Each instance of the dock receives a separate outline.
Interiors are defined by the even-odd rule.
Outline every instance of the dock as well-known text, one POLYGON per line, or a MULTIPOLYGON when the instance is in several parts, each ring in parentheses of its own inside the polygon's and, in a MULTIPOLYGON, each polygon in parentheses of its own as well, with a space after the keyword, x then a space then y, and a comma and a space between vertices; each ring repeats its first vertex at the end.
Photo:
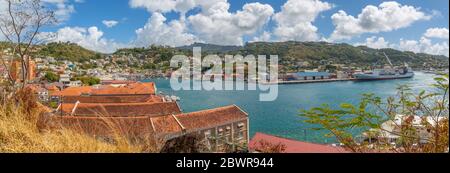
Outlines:
POLYGON ((262 82, 262 84, 267 85, 279 84, 279 85, 296 84, 303 84, 318 83, 322 83, 337 82, 354 81, 357 79, 353 78, 348 78, 346 79, 329 79, 311 80, 297 80, 287 81, 269 82, 262 82))

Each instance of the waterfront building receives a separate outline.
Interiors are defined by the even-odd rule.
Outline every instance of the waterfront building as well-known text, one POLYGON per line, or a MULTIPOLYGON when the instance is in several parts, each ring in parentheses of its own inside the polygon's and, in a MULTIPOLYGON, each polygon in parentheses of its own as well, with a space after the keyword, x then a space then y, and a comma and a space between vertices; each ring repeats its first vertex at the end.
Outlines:
POLYGON ((68 88, 51 95, 62 98, 57 109, 43 117, 40 122, 47 126, 56 123, 75 130, 79 130, 92 135, 99 139, 109 141, 118 133, 122 134, 135 141, 156 141, 155 146, 160 150, 166 152, 177 152, 176 146, 172 146, 172 141, 188 136, 193 135, 197 136, 198 141, 204 146, 201 150, 205 152, 227 152, 246 151, 249 138, 248 123, 248 114, 235 105, 189 113, 183 113, 177 102, 172 100, 168 100, 163 96, 156 95, 156 88, 154 83, 142 83, 138 82, 118 87, 108 86, 86 87, 78 87, 68 88))
POLYGON ((330 73, 326 72, 298 72, 293 75, 296 80, 317 80, 330 79, 330 73))
POLYGON ((171 141, 176 140, 185 136, 197 136, 196 140, 202 144, 201 152, 227 152, 246 151, 249 137, 248 124, 248 114, 238 107, 234 105, 212 109, 189 113, 180 113, 157 116, 153 115, 139 116, 120 116, 116 117, 108 116, 104 117, 82 116, 77 116, 50 114, 46 114, 38 121, 42 128, 48 128, 55 124, 61 124, 66 128, 81 131, 102 140, 111 141, 115 135, 120 134, 125 136, 136 142, 141 141, 147 142, 150 141, 155 141, 155 147, 159 150, 166 152, 178 152, 177 147, 170 145, 171 141))

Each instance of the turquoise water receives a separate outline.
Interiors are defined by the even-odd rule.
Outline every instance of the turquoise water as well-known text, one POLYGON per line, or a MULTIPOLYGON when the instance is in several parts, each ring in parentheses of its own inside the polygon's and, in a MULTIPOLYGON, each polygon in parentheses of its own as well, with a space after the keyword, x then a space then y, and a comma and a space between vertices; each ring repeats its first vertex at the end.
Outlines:
POLYGON ((434 75, 421 73, 417 73, 415 77, 410 79, 389 80, 383 81, 359 82, 346 81, 346 82, 282 85, 280 85, 278 99, 272 102, 259 102, 259 92, 255 91, 173 91, 168 80, 155 79, 150 81, 156 82, 158 89, 166 94, 175 95, 181 98, 180 105, 184 112, 189 112, 202 110, 235 104, 243 109, 249 114, 250 122, 250 134, 253 135, 257 132, 261 132, 294 139, 323 143, 332 142, 334 140, 323 137, 323 132, 309 130, 313 125, 302 122, 302 118, 298 116, 300 109, 307 109, 327 104, 333 107, 339 106, 342 103, 347 103, 358 104, 363 93, 373 93, 383 98, 396 95, 396 89, 399 85, 408 84, 416 91, 432 89, 430 85, 434 82, 434 75))

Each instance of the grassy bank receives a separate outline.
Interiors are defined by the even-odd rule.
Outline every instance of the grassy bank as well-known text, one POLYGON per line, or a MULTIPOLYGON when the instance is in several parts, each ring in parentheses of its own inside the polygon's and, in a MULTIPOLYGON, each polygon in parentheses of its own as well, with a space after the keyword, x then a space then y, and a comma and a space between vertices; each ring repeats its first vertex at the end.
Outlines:
POLYGON ((142 147, 130 145, 126 140, 117 140, 113 143, 109 143, 101 141, 84 134, 62 128, 60 128, 53 130, 41 131, 38 127, 38 116, 40 112, 38 108, 31 111, 24 110, 23 106, 17 106, 14 104, 8 103, 0 104, 0 153, 99 153, 134 153, 142 151, 142 147))

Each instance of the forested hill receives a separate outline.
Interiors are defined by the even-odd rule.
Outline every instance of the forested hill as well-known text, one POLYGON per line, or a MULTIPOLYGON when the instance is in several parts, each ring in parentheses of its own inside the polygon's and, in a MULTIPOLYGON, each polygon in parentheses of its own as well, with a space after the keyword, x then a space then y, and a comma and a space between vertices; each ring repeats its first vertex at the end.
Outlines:
MULTIPOLYGON (((382 65, 387 63, 386 59, 382 53, 386 53, 390 58, 395 66, 406 63, 415 68, 419 68, 426 66, 448 68, 449 64, 449 58, 445 56, 433 55, 418 53, 400 51, 392 49, 374 49, 363 46, 354 46, 347 44, 337 44, 322 42, 297 42, 292 41, 288 42, 262 42, 248 43, 244 46, 225 46, 197 43, 189 46, 177 47, 177 48, 161 46, 150 46, 147 48, 140 48, 120 49, 112 55, 132 55, 137 58, 145 57, 155 59, 155 62, 163 62, 167 63, 173 55, 179 54, 192 55, 192 47, 202 47, 202 52, 207 53, 251 55, 279 55, 281 65, 285 66, 286 70, 298 68, 297 64, 306 62, 312 66, 312 67, 325 64, 344 64, 356 67, 365 66, 382 65)), ((74 43, 62 42, 59 43, 50 43, 43 45, 39 45, 36 54, 43 56, 50 56, 60 60, 68 60, 81 62, 91 59, 103 58, 106 55, 86 49, 74 43)), ((0 48, 5 48, 8 43, 0 42, 0 48)))
POLYGON ((98 59, 103 57, 103 54, 84 48, 74 43, 62 42, 58 42, 53 43, 49 43, 44 45, 41 45, 39 51, 37 51, 37 54, 41 56, 48 56, 56 58, 58 60, 68 60, 77 62, 81 62, 86 61, 90 59, 98 59))
POLYGON ((363 46, 356 47, 348 44, 335 44, 323 42, 284 42, 272 43, 259 42, 255 43, 250 43, 246 45, 244 49, 239 52, 258 55, 279 55, 282 62, 286 64, 306 61, 314 65, 320 64, 321 62, 326 61, 338 64, 350 64, 367 66, 368 65, 379 65, 388 64, 383 53, 386 53, 389 57, 394 65, 398 65, 406 63, 413 67, 422 67, 425 63, 434 66, 444 66, 448 67, 449 58, 445 56, 440 56, 409 52, 405 52, 392 49, 374 49, 363 46))
POLYGON ((186 46, 179 48, 185 50, 197 46, 202 46, 202 51, 211 53, 230 54, 238 54, 246 55, 250 54, 257 55, 279 55, 282 65, 291 66, 300 62, 307 62, 313 66, 321 65, 325 63, 344 64, 358 66, 364 66, 383 65, 387 63, 386 59, 383 53, 386 53, 390 58, 393 64, 398 65, 406 63, 413 67, 422 67, 426 64, 435 67, 441 66, 448 67, 449 58, 445 56, 431 55, 421 53, 417 54, 412 52, 405 52, 392 49, 374 49, 363 46, 358 46, 358 47, 347 44, 337 44, 322 42, 298 42, 291 41, 287 42, 263 42, 247 43, 244 47, 234 46, 222 46, 206 44, 195 44, 190 46, 186 46))

